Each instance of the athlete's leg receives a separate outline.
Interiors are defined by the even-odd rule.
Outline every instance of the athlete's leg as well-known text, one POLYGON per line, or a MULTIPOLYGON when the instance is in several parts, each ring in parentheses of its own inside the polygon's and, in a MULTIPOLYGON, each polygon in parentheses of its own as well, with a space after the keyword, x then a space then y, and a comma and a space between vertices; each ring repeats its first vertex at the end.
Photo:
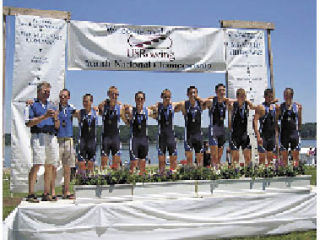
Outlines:
POLYGON ((116 155, 118 154, 114 155, 113 154, 112 160, 113 158, 112 163, 112 164, 114 168, 114 170, 119 170, 120 166, 121 158, 120 160, 120 155, 116 155))
POLYGON ((203 154, 201 151, 200 153, 196 153, 197 166, 199 167, 203 167, 203 154))
POLYGON ((163 153, 162 155, 158 155, 159 163, 159 173, 162 174, 164 173, 165 169, 166 162, 165 161, 165 156, 163 153))
POLYGON ((293 150, 292 153, 293 158, 293 162, 294 166, 299 166, 299 150, 293 150))
POLYGON ((281 151, 282 161, 282 165, 286 167, 288 164, 288 151, 287 150, 283 150, 281 151))
POLYGON ((138 160, 139 168, 139 175, 144 175, 146 172, 145 165, 146 167, 146 160, 144 159, 140 159, 138 160))
POLYGON ((66 165, 63 166, 64 172, 64 196, 70 195, 70 189, 69 191, 70 182, 70 178, 71 170, 70 166, 66 165))
POLYGON ((45 165, 44 180, 44 195, 49 194, 50 192, 50 187, 52 176, 52 166, 53 168, 52 164, 45 164, 44 167, 45 165))
POLYGON ((88 167, 89 173, 93 174, 94 172, 94 160, 90 159, 89 161, 88 159, 87 165, 88 163, 88 167))
POLYGON ((130 173, 133 173, 136 169, 138 164, 138 160, 136 158, 135 160, 131 160, 130 163, 130 173))
POLYGON ((232 160, 233 167, 235 167, 239 165, 239 150, 231 150, 232 160))
POLYGON ((271 165, 273 158, 274 153, 271 151, 267 151, 267 166, 271 166, 271 165))
POLYGON ((221 164, 221 158, 223 154, 224 147, 222 146, 223 147, 219 147, 218 150, 218 163, 220 167, 221 164))
POLYGON ((170 170, 175 170, 177 166, 177 155, 170 155, 170 170))
POLYGON ((55 193, 55 181, 57 173, 57 168, 56 166, 52 166, 52 172, 50 184, 51 194, 53 196, 57 195, 55 193))
POLYGON ((34 186, 36 182, 37 176, 37 174, 41 165, 39 164, 34 164, 31 169, 29 173, 28 181, 29 189, 29 195, 32 194, 34 194, 34 186))
POLYGON ((105 169, 107 167, 109 158, 108 157, 107 155, 101 155, 101 169, 105 169))
POLYGON ((166 160, 165 162, 166 145, 166 139, 161 135, 159 135, 158 144, 158 152, 159 168, 159 173, 162 174, 165 172, 166 160))
POLYGON ((211 165, 212 167, 217 166, 218 166, 219 162, 219 156, 218 145, 212 145, 214 146, 210 146, 211 161, 211 165))
POLYGON ((187 165, 189 166, 193 166, 193 155, 192 151, 185 151, 186 161, 187 159, 187 165))
POLYGON ((243 150, 244 157, 245 161, 245 166, 249 166, 251 161, 251 149, 246 148, 246 149, 243 150))

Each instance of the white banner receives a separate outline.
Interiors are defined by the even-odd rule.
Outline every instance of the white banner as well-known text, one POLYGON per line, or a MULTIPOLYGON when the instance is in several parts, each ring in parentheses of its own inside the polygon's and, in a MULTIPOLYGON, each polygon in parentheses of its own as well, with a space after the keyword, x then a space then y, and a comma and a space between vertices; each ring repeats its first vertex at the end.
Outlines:
POLYGON ((82 21, 71 21, 69 25, 68 46, 68 70, 130 70, 157 71, 218 72, 226 70, 224 40, 224 33, 222 29, 206 28, 175 27, 161 26, 137 26, 121 24, 97 23, 82 21))
MULTIPOLYGON (((225 34, 226 56, 228 76, 228 97, 232 98, 236 98, 236 90, 240 88, 244 88, 247 94, 247 99, 257 105, 262 103, 264 99, 263 97, 264 91, 268 87, 267 78, 268 78, 265 57, 265 44, 264 31, 241 30, 233 29, 227 29, 225 34)), ((250 110, 248 125, 248 133, 250 137, 250 142, 252 146, 252 159, 255 160, 257 153, 257 144, 252 124, 254 114, 254 110, 250 110)))
POLYGON ((28 175, 28 171, 32 165, 30 145, 30 129, 25 126, 24 117, 25 100, 36 97, 37 84, 43 81, 49 82, 52 87, 51 89, 50 100, 54 101, 58 101, 59 92, 64 86, 65 64, 66 21, 62 20, 43 18, 32 16, 17 16, 15 26, 15 47, 12 96, 11 110, 12 112, 11 137, 11 167, 12 171, 11 178, 11 191, 27 191, 28 175))

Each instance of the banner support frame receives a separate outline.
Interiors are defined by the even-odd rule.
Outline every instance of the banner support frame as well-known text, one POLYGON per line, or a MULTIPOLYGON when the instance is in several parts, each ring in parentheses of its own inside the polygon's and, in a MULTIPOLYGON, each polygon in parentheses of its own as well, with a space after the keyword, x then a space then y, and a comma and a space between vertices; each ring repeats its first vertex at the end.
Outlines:
POLYGON ((268 22, 249 21, 233 20, 220 20, 220 27, 223 28, 235 28, 254 29, 258 29, 267 30, 267 34, 268 54, 269 71, 270 77, 270 87, 272 88, 273 94, 274 99, 275 97, 274 74, 273 71, 273 57, 271 47, 271 30, 275 30, 275 26, 274 23, 268 22))

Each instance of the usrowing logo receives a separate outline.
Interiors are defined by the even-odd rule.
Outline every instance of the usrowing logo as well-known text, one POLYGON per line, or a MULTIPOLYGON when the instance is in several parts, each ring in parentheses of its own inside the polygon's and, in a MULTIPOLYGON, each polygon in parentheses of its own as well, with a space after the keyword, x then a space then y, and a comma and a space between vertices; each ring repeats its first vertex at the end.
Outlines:
POLYGON ((170 49, 172 46, 172 40, 169 36, 163 35, 153 35, 149 36, 143 35, 133 35, 131 34, 128 39, 128 43, 131 48, 150 49, 170 49))

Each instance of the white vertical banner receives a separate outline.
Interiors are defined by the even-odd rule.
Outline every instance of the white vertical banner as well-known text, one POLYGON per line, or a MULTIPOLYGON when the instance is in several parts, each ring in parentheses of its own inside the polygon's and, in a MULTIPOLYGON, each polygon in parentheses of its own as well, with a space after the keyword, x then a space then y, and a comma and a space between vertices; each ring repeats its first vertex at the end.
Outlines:
MULTIPOLYGON (((30 128, 25 126, 24 118, 25 100, 36 97, 37 91, 37 84, 44 81, 48 82, 52 85, 50 97, 50 101, 58 101, 59 91, 64 87, 65 65, 65 47, 66 41, 67 25, 64 20, 36 17, 38 16, 17 16, 15 24, 15 48, 12 95, 11 110, 12 114, 11 135, 11 190, 14 192, 23 192, 27 191, 28 177, 28 173, 32 165, 30 141, 30 128)), ((38 184, 35 188, 43 187, 38 184)))
MULTIPOLYGON (((268 85, 267 79, 268 79, 266 63, 265 48, 265 35, 263 30, 248 30, 226 29, 225 32, 226 57, 228 77, 228 97, 235 98, 237 89, 244 88, 247 94, 247 99, 257 105, 262 103, 264 99, 263 94, 268 85)), ((256 154, 257 144, 252 123, 253 121, 254 111, 250 110, 248 122, 248 133, 250 137, 250 142, 252 146, 253 160, 256 154)))

